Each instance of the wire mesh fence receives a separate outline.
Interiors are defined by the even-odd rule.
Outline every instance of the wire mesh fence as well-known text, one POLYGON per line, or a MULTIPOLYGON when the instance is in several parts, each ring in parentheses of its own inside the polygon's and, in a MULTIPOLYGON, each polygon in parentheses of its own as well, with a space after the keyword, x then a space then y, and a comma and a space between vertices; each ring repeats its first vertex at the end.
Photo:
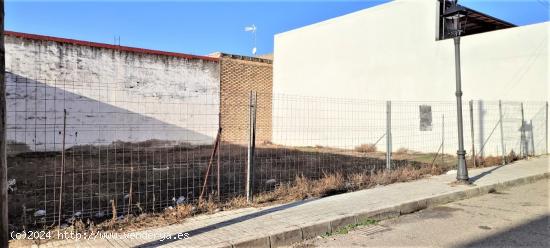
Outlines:
MULTIPOLYGON (((279 185, 292 183, 298 175, 313 180, 335 173, 348 177, 358 173, 373 174, 383 170, 426 165, 453 169, 458 141, 455 102, 385 101, 263 94, 257 94, 256 101, 251 101, 249 92, 243 92, 241 96, 233 96, 231 101, 220 97, 219 92, 140 94, 114 83, 40 80, 9 74, 6 81, 8 114, 7 124, 10 221, 14 228, 65 223, 72 218, 86 218, 100 220, 132 214, 158 211, 183 203, 195 203, 201 198, 212 198, 222 201, 246 195, 247 184, 255 195, 275 190, 279 185), (226 122, 220 109, 221 103, 237 117, 226 122), (248 178, 247 166, 253 167, 248 178), (251 134, 257 134, 256 139, 251 139, 251 134), (250 118, 253 112, 259 118, 250 118)), ((537 155, 547 153, 547 103, 525 102, 472 101, 464 103, 464 138, 467 152, 481 158, 507 156, 511 153, 537 155)))

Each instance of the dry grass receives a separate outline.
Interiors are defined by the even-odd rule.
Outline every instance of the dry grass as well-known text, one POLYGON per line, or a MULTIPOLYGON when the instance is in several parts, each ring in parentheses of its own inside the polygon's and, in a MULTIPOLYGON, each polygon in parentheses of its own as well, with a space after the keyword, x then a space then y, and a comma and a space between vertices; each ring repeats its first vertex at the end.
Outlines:
MULTIPOLYGON (((83 171, 94 173, 104 167, 111 168, 99 177, 108 177, 111 182, 122 182, 123 185, 112 183, 101 185, 101 194, 97 202, 85 192, 81 190, 65 190, 63 199, 84 199, 80 201, 63 201, 62 209, 67 209, 62 220, 69 218, 75 213, 69 209, 81 209, 84 214, 81 218, 91 218, 99 223, 112 216, 105 213, 113 213, 109 200, 114 200, 117 210, 117 215, 138 215, 149 212, 162 211, 162 207, 175 206, 172 197, 184 196, 193 203, 199 198, 200 191, 174 186, 172 175, 177 175, 181 178, 188 178, 188 185, 204 185, 204 178, 196 175, 204 175, 213 147, 209 146, 191 146, 187 144, 177 144, 155 140, 133 144, 116 142, 111 145, 101 146, 75 147, 67 150, 65 154, 72 162, 66 175, 75 179, 67 182, 66 187, 84 187, 96 182, 95 177, 91 178, 77 176, 83 171), (158 153, 168 159, 160 159, 154 168, 169 168, 169 173, 152 170, 148 163, 153 158, 158 158, 158 153), (95 204, 102 207, 96 211, 106 214, 105 218, 95 217, 96 209, 86 209, 95 204), (147 185, 167 185, 166 190, 155 186, 151 188, 147 185), (106 151, 111 154, 104 159, 100 154, 106 151), (120 164, 136 164, 136 166, 115 166, 120 164), (173 191, 173 194, 166 194, 164 190, 173 191), (151 177, 151 171, 155 176, 151 177)), ((384 152, 361 153, 348 149, 342 149, 318 146, 314 147, 288 147, 277 145, 258 146, 257 161, 270 161, 255 171, 255 178, 270 178, 279 171, 286 172, 280 178, 275 176, 276 181, 268 185, 265 180, 254 180, 256 193, 273 190, 276 183, 293 183, 294 175, 303 175, 306 179, 319 178, 319 172, 324 170, 328 173, 341 173, 345 175, 376 169, 386 162, 384 152)), ((60 173, 54 169, 61 159, 61 154, 37 153, 26 153, 8 157, 9 174, 17 181, 18 190, 10 195, 9 208, 11 227, 17 230, 28 229, 40 229, 52 223, 55 217, 53 209, 58 209, 58 203, 52 200, 46 201, 44 205, 36 204, 35 194, 44 194, 39 189, 56 185, 55 176, 60 173), (23 204, 29 209, 44 209, 49 212, 45 219, 33 218, 31 210, 22 211, 23 204), (33 178, 51 178, 55 181, 31 180, 33 178)), ((223 143, 223 148, 220 153, 220 184, 230 186, 220 188, 220 194, 225 202, 245 190, 237 183, 245 181, 245 173, 237 169, 241 167, 246 159, 246 150, 243 146, 223 143)), ((420 154, 395 155, 393 161, 398 166, 413 163, 426 163, 416 159, 420 154)), ((48 190, 43 199, 58 199, 56 194, 48 190)), ((432 155, 427 154, 425 160, 431 162, 432 155)), ((100 194, 97 190, 93 189, 93 194, 100 194)), ((213 190, 207 190, 207 195, 213 190)))
POLYGON ((482 167, 486 167, 491 166, 498 165, 502 164, 502 157, 488 156, 490 157, 484 157, 482 160, 480 157, 479 161, 478 166, 482 167))
POLYGON ((394 154, 399 154, 397 155, 404 154, 409 154, 412 152, 409 149, 403 147, 399 148, 396 152, 395 150, 394 154))
POLYGON ((191 216, 193 213, 193 206, 189 204, 184 204, 182 205, 176 206, 176 208, 170 209, 165 210, 165 214, 168 215, 172 215, 174 218, 179 219, 184 219, 191 216))
POLYGON ((308 179, 302 175, 297 176, 292 184, 279 184, 273 191, 259 194, 254 199, 254 203, 259 204, 271 203, 280 202, 287 202, 295 200, 301 200, 311 196, 312 186, 311 180, 308 179))
POLYGON ((376 146, 373 144, 361 144, 355 148, 355 151, 365 153, 369 153, 376 152, 377 150, 376 146))
MULTIPOLYGON (((164 211, 157 213, 145 213, 135 216, 130 214, 122 217, 114 217, 104 222, 96 223, 90 220, 75 220, 70 226, 62 228, 61 231, 73 232, 77 232, 82 234, 86 233, 91 234, 99 231, 122 232, 127 232, 168 225, 184 222, 189 217, 200 214, 211 214, 220 211, 222 207, 222 205, 214 201, 212 197, 209 197, 208 200, 199 201, 196 205, 188 204, 183 204, 172 207, 165 208, 164 211)), ((242 204, 237 204, 238 198, 236 198, 226 204, 232 204, 227 209, 242 207, 242 204)))
POLYGON ((220 208, 218 204, 214 199, 215 199, 215 196, 212 194, 210 194, 206 200, 204 199, 200 199, 200 197, 196 207, 196 212, 199 213, 212 213, 216 212, 220 210, 220 208))
POLYGON ((249 205, 247 201, 246 197, 242 196, 238 196, 232 198, 228 201, 226 203, 223 207, 224 210, 240 208, 246 207, 249 205))
POLYGON ((94 233, 98 231, 123 232, 127 232, 145 229, 149 228, 169 225, 183 222, 188 218, 194 215, 205 213, 214 213, 218 208, 218 204, 211 201, 205 201, 194 206, 190 204, 182 204, 175 207, 167 207, 163 212, 157 213, 144 213, 137 216, 132 215, 128 215, 122 218, 115 218, 99 223, 94 223, 93 221, 87 220, 85 222, 81 220, 77 220, 70 226, 62 229, 62 231, 84 233, 94 233))
MULTIPOLYGON (((476 167, 486 167, 498 165, 502 165, 502 156, 487 156, 487 157, 480 158, 482 157, 476 157, 476 167)), ((505 158, 507 163, 510 163, 522 159, 512 150, 505 158)), ((469 160, 469 165, 471 161, 471 157, 469 160)))
POLYGON ((415 180, 423 178, 432 175, 438 175, 444 173, 446 170, 443 168, 436 166, 422 166, 418 168, 408 167, 403 167, 399 168, 389 171, 385 170, 371 175, 364 173, 360 173, 354 174, 349 177, 349 180, 351 184, 351 188, 354 190, 370 188, 379 185, 386 185, 398 182, 403 182, 415 180))
POLYGON ((144 213, 137 216, 128 215, 123 218, 113 219, 101 223, 97 225, 90 221, 85 222, 79 221, 75 222, 70 228, 73 230, 83 232, 98 231, 134 231, 154 227, 164 226, 183 222, 188 218, 196 215, 205 214, 212 214, 220 211, 241 208, 251 206, 247 202, 245 197, 241 196, 235 197, 223 203, 216 201, 214 195, 209 195, 208 199, 202 200, 194 204, 183 204, 172 207, 165 208, 163 212, 157 213, 144 213))
POLYGON ((298 200, 302 200, 315 197, 323 197, 349 191, 346 187, 346 179, 339 173, 334 174, 325 174, 320 180, 312 180, 302 176, 297 176, 292 184, 279 184, 274 191, 259 194, 255 199, 254 204, 278 203, 287 202, 298 200))
POLYGON ((280 184, 272 191, 256 195, 252 204, 248 204, 245 197, 241 196, 233 198, 223 203, 215 201, 213 195, 210 195, 207 200, 200 201, 195 205, 186 204, 180 205, 174 208, 170 207, 166 209, 162 213, 150 214, 142 214, 138 216, 128 216, 122 219, 113 219, 97 225, 89 221, 87 223, 79 222, 70 227, 83 231, 103 230, 130 231, 184 222, 186 218, 199 214, 210 214, 224 210, 228 210, 250 206, 263 206, 278 203, 284 203, 311 198, 324 197, 356 190, 371 188, 380 185, 385 185, 400 182, 415 180, 428 176, 441 174, 445 172, 445 169, 437 166, 422 165, 417 167, 407 166, 395 169, 390 171, 384 170, 373 173, 358 173, 352 174, 347 177, 339 173, 330 174, 324 173, 322 178, 315 180, 309 179, 301 175, 296 177, 292 183, 280 184))
POLYGON ((301 176, 296 177, 293 183, 289 184, 280 184, 274 191, 260 194, 255 199, 255 204, 277 203, 288 202, 297 200, 301 200, 309 198, 324 197, 336 194, 357 190, 365 189, 374 187, 378 185, 385 185, 399 182, 403 182, 420 179, 427 176, 443 174, 447 169, 437 166, 433 166, 424 165, 415 167, 409 166, 399 168, 389 171, 385 170, 372 173, 354 173, 345 178, 341 173, 329 174, 325 174, 320 180, 311 180, 301 176))
POLYGON ((345 182, 346 182, 345 178, 339 173, 332 174, 328 174, 324 173, 324 177, 319 180, 313 181, 312 186, 312 196, 320 197, 332 195, 345 192, 347 191, 345 182))

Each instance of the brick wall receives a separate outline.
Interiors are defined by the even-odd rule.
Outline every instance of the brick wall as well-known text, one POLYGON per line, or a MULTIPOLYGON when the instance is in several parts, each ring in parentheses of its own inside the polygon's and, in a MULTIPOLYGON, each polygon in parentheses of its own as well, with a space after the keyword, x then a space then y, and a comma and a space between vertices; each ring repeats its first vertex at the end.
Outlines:
POLYGON ((256 118, 256 140, 257 144, 271 141, 272 137, 272 60, 258 58, 225 54, 217 54, 220 58, 220 86, 221 92, 220 115, 220 123, 223 128, 222 135, 223 140, 236 143, 248 143, 249 101, 249 97, 250 91, 256 91, 258 108, 256 118))

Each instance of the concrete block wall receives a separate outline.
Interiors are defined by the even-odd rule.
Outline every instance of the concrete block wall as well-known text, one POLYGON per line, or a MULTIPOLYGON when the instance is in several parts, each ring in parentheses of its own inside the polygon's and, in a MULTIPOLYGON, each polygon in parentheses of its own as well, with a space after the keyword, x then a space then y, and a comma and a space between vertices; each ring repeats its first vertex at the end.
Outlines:
POLYGON ((243 144, 248 142, 249 130, 249 95, 250 91, 256 91, 257 93, 256 130, 256 142, 261 143, 270 142, 272 138, 272 99, 273 95, 272 80, 272 60, 225 54, 217 54, 216 56, 220 57, 220 75, 221 92, 220 121, 222 129, 222 139, 229 142, 243 144))

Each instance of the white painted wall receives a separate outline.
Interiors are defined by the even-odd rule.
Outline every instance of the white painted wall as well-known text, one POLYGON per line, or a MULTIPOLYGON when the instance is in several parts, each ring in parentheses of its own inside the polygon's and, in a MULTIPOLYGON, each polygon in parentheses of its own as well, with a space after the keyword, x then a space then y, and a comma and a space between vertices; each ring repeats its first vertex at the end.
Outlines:
POLYGON ((7 79, 8 107, 8 141, 26 144, 22 149, 39 150, 59 150, 61 146, 63 121, 63 109, 67 109, 67 146, 93 144, 99 145, 110 144, 115 141, 134 142, 156 139, 177 143, 211 143, 217 132, 219 111, 219 70, 217 61, 211 61, 127 52, 117 50, 6 36, 6 69, 9 73, 7 79))
MULTIPOLYGON (((400 105, 401 117, 394 110, 394 148, 405 147, 415 150, 434 151, 438 148, 441 138, 440 130, 442 113, 446 115, 446 132, 450 154, 456 150, 456 126, 452 124, 456 119, 453 106, 455 81, 453 40, 436 40, 438 28, 438 0, 398 0, 276 35, 274 51, 274 94, 290 94, 327 97, 401 101, 446 101, 446 105, 432 104, 435 131, 418 131, 418 105, 426 103, 411 102, 400 105)), ((547 22, 463 37, 461 43, 462 57, 463 100, 496 101, 500 99, 510 101, 547 101, 549 94, 548 36, 550 24, 547 22)), ((287 108, 274 108, 274 142, 295 145, 323 145, 345 147, 353 147, 361 143, 374 143, 378 132, 356 131, 341 132, 338 137, 329 138, 307 139, 287 135, 283 131, 292 125, 304 125, 291 118, 287 108)), ((331 118, 327 121, 318 121, 327 111, 308 111, 309 123, 315 123, 315 128, 304 128, 307 136, 322 137, 321 131, 357 120, 356 126, 377 130, 383 129, 385 125, 384 115, 368 113, 369 106, 365 105, 362 110, 355 111, 357 115, 372 115, 368 123, 359 117, 331 118)), ((477 132, 487 136, 494 127, 489 119, 498 121, 498 113, 492 108, 482 110, 486 115, 486 123, 480 123, 475 115, 477 132)), ((534 103, 524 110, 526 118, 531 118, 541 109, 543 103, 534 103)), ((510 131, 521 126, 521 117, 515 111, 510 121, 510 131)), ((465 136, 469 136, 469 113, 465 104, 465 136)), ((491 153, 496 153, 496 146, 490 144, 491 153)), ((478 148, 486 137, 479 137, 478 148)), ((499 139, 498 132, 489 139, 499 139)), ((377 106, 378 112, 385 109, 377 106)), ((327 102, 327 109, 333 108, 327 102)), ((509 133, 515 139, 516 133, 509 133)), ((378 148, 384 150, 384 143, 378 148)))

